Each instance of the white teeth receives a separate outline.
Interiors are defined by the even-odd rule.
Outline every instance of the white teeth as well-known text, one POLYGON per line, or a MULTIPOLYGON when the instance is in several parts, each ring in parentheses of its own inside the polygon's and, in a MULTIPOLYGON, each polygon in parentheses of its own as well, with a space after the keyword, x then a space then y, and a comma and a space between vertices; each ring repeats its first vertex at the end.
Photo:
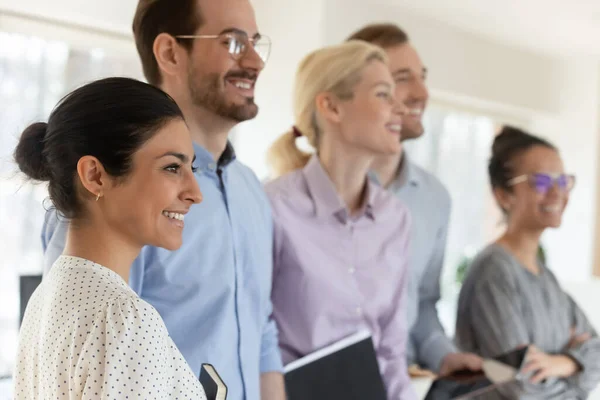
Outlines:
POLYGON ((399 124, 389 124, 387 128, 395 132, 400 132, 401 130, 401 125, 399 124))
POLYGON ((169 218, 178 220, 183 221, 184 219, 184 215, 179 213, 175 213, 164 211, 163 210, 163 215, 169 218))
POLYGON ((419 116, 422 114, 423 110, 422 108, 413 108, 408 110, 410 115, 419 116))
POLYGON ((542 207, 542 209, 544 212, 555 213, 559 212, 561 208, 557 205, 553 206, 546 206, 542 207))
POLYGON ((248 83, 242 82, 235 82, 234 85, 238 88, 239 88, 247 90, 251 89, 252 85, 248 83))

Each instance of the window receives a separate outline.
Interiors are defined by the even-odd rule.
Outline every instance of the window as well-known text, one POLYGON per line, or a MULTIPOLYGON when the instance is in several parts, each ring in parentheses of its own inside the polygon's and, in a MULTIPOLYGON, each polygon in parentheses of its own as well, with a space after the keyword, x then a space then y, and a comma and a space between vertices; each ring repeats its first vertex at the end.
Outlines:
POLYGON ((491 146, 498 126, 492 118, 432 105, 428 110, 424 118, 425 132, 422 138, 405 143, 405 148, 412 160, 439 178, 448 190, 452 200, 452 207, 445 261, 442 277, 442 300, 439 305, 440 318, 448 334, 454 334, 455 310, 460 286, 457 282, 457 271, 468 259, 497 236, 502 219, 491 194, 487 170, 487 166, 491 152, 491 146))
POLYGON ((14 362, 18 331, 19 315, 19 276, 42 274, 42 252, 40 235, 44 214, 43 202, 48 197, 45 185, 34 185, 24 181, 11 158, 20 133, 28 124, 38 120, 45 120, 60 98, 73 89, 87 82, 106 76, 127 76, 142 79, 139 63, 134 53, 130 58, 117 57, 102 49, 82 50, 72 48, 64 42, 48 40, 16 34, 0 32, 0 112, 0 211, 0 253, 3 257, 0 272, 0 376, 10 376, 14 362))

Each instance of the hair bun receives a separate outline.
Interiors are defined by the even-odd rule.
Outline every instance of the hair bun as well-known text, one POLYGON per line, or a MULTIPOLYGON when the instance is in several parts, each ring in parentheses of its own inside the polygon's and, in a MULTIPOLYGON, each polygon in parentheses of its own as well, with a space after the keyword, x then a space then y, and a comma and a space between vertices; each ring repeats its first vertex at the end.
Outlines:
POLYGON ((14 155, 15 160, 22 172, 32 179, 40 181, 48 181, 51 175, 44 152, 44 145, 48 124, 43 122, 40 122, 29 125, 23 132, 16 147, 14 155))
POLYGON ((516 145, 517 146, 521 143, 523 139, 527 139, 531 136, 523 131, 517 128, 510 126, 504 126, 500 132, 495 138, 492 147, 492 154, 495 155, 503 154, 508 150, 516 145))

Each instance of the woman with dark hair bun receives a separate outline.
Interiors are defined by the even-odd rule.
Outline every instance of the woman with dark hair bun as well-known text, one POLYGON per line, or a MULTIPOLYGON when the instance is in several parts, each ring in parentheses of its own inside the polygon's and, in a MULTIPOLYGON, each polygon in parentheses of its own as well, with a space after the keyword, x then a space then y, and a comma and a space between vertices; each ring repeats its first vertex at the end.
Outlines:
POLYGON ((575 177, 565 173, 562 160, 556 147, 547 141, 512 127, 505 127, 495 140, 488 169, 492 188, 497 202, 506 217, 506 231, 499 239, 481 252, 472 263, 460 293, 456 330, 457 345, 463 350, 476 353, 484 357, 493 357, 524 346, 529 346, 526 360, 521 372, 522 380, 501 390, 503 397, 524 399, 585 399, 600 381, 600 339, 584 314, 570 296, 565 293, 539 253, 541 235, 546 229, 560 227, 564 211, 575 183, 575 177))
POLYGON ((174 250, 181 246, 184 217, 191 205, 201 202, 201 194, 193 173, 194 152, 188 130, 180 110, 173 100, 160 90, 141 82, 125 78, 110 78, 88 84, 67 95, 52 112, 47 123, 37 122, 25 129, 15 150, 15 159, 21 171, 32 180, 48 182, 49 195, 56 208, 70 220, 66 247, 28 303, 20 332, 15 377, 15 397, 21 399, 190 398, 205 399, 202 387, 170 338, 161 318, 154 308, 139 298, 127 284, 130 266, 144 245, 152 245, 174 250))

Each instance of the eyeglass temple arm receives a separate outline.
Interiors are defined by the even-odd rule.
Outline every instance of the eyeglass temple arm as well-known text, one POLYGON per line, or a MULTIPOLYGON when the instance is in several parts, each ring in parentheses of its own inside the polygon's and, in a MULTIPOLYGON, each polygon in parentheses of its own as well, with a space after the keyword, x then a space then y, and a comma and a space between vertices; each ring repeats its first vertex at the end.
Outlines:
POLYGON ((217 38, 220 36, 218 35, 176 35, 175 38, 186 39, 200 39, 205 38, 209 39, 213 38, 217 38))
POLYGON ((510 186, 516 185, 516 184, 527 181, 528 177, 527 175, 520 175, 509 180, 507 183, 510 186))

